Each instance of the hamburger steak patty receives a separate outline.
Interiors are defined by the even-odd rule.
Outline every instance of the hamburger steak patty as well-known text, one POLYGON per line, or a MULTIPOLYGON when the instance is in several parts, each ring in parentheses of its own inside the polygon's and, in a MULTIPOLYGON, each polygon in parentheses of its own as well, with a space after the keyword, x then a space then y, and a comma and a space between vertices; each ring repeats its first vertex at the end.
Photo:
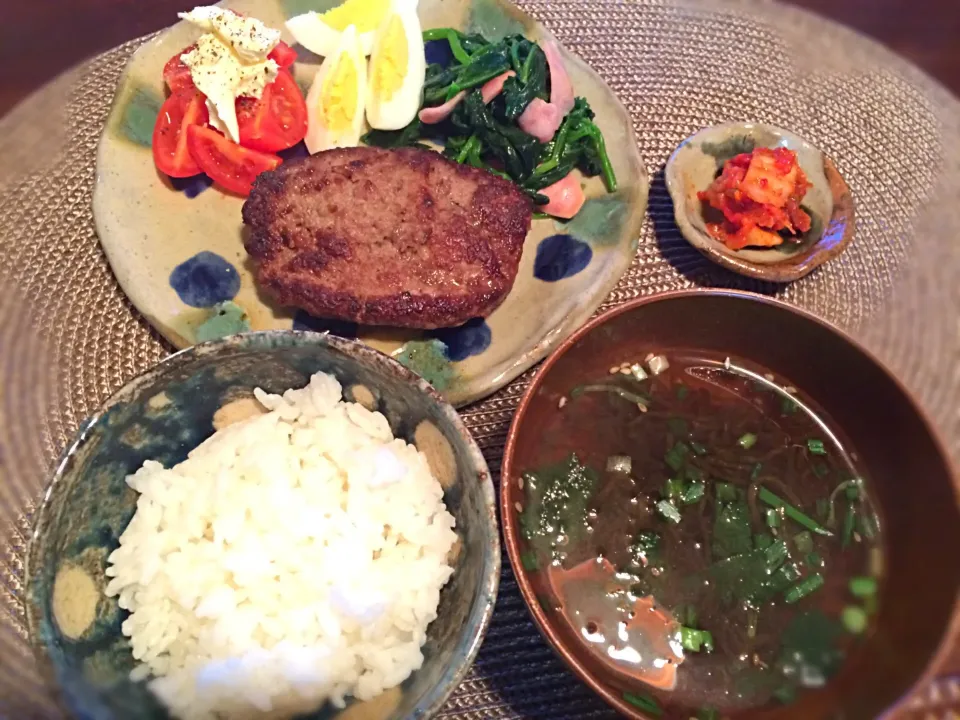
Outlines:
POLYGON ((258 284, 280 304, 303 309, 318 317, 354 321, 362 324, 400 326, 426 329, 455 326, 479 316, 486 317, 500 304, 515 282, 524 240, 531 224, 531 202, 514 184, 486 171, 455 163, 432 151, 407 148, 392 150, 369 147, 328 150, 259 175, 243 208, 243 222, 250 228, 244 244, 255 265, 258 284))

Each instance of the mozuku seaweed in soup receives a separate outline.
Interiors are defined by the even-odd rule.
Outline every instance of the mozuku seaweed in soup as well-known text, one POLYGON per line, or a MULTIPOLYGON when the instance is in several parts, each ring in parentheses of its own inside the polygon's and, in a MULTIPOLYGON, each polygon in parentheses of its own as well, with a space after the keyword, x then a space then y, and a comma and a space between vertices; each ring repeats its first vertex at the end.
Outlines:
POLYGON ((626 364, 571 391, 542 435, 555 462, 522 475, 525 500, 520 519, 525 548, 521 562, 534 574, 543 605, 605 670, 606 680, 620 688, 625 700, 653 713, 680 718, 721 718, 747 708, 793 701, 804 689, 824 686, 838 670, 856 638, 867 632, 874 613, 880 569, 879 523, 868 492, 869 483, 853 452, 825 417, 802 394, 763 371, 749 370, 721 357, 674 350, 626 364))

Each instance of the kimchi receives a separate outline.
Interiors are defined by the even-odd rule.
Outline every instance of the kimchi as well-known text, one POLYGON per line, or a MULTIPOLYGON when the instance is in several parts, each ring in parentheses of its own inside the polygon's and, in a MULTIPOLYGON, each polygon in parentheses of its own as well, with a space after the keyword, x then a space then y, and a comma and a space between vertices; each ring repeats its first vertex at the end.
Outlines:
POLYGON ((721 173, 706 190, 698 193, 699 199, 721 213, 714 222, 707 222, 708 232, 734 251, 747 247, 772 247, 780 245, 786 241, 800 243, 800 234, 807 232, 811 225, 811 218, 801 207, 801 201, 811 186, 798 163, 796 153, 786 148, 759 148, 750 153, 739 154, 726 162, 721 173))

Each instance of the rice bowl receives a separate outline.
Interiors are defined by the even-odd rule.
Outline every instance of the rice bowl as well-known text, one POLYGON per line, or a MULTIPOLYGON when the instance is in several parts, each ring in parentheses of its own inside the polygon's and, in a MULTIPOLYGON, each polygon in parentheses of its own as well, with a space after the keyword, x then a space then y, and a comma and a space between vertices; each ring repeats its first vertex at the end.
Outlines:
POLYGON ((177 717, 190 718, 285 716, 313 709, 327 701, 342 708, 348 695, 365 701, 398 684, 421 666, 428 624, 436 618, 441 589, 454 572, 447 558, 457 539, 453 518, 444 505, 442 488, 417 448, 394 436, 384 415, 342 400, 342 388, 333 376, 317 372, 305 388, 276 395, 254 391, 265 412, 222 429, 191 451, 186 460, 168 469, 148 459, 126 482, 140 494, 136 512, 109 558, 107 596, 118 596, 119 607, 131 612, 122 627, 138 663, 131 678, 149 679, 149 687, 177 717))

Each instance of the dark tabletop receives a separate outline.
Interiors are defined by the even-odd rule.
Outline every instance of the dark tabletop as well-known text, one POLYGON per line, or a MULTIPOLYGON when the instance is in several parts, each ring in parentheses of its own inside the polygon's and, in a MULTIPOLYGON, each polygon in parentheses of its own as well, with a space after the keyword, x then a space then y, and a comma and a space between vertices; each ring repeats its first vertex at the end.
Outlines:
MULTIPOLYGON (((4 113, 20 99, 63 70, 89 56, 125 41, 171 24, 177 11, 189 9, 204 0, 4 0, 0 5, 0 114, 4 113)), ((855 28, 879 40, 917 64, 960 95, 960 47, 955 43, 960 31, 960 4, 955 0, 792 0, 797 4, 855 28)))

